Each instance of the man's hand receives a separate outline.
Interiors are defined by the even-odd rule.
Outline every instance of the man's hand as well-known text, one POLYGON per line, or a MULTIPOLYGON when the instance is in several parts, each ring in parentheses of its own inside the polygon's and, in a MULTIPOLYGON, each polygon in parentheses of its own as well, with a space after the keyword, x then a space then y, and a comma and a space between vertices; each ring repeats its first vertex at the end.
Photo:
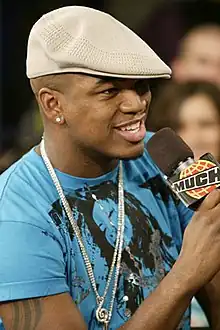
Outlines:
POLYGON ((219 330, 220 328, 220 273, 219 271, 212 280, 212 281, 207 284, 197 293, 196 297, 205 312, 212 330, 219 330))
POLYGON ((181 253, 178 262, 185 264, 185 268, 186 276, 191 278, 192 289, 199 289, 207 283, 211 281, 214 276, 220 271, 220 190, 215 190, 208 195, 205 199, 187 227, 185 231, 181 253))

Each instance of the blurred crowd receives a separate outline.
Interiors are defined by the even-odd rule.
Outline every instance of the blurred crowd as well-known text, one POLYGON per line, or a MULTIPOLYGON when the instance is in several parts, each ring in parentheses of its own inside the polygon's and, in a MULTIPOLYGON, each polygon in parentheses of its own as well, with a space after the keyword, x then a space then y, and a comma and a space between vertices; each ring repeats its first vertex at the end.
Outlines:
MULTIPOLYGON (((149 130, 155 132, 164 127, 170 127, 176 131, 192 149, 196 159, 208 152, 212 153, 215 158, 220 162, 220 26, 212 24, 206 24, 197 26, 187 33, 180 42, 177 54, 171 64, 173 75, 172 80, 167 82, 158 89, 155 98, 153 98, 146 125, 149 130)), ((204 327, 208 326, 207 320, 198 302, 194 299, 192 303, 192 318, 191 323, 193 327, 204 327)))
POLYGON ((149 130, 155 132, 164 127, 170 127, 176 131, 186 142, 192 149, 196 159, 208 151, 211 152, 216 159, 220 161, 220 26, 212 24, 206 24, 196 27, 187 33, 180 42, 177 54, 171 64, 173 75, 172 79, 159 87, 152 101, 146 125, 149 130))
MULTIPOLYGON (((196 159, 206 152, 211 152, 216 159, 220 161, 220 26, 212 23, 210 24, 202 24, 191 29, 179 42, 175 57, 169 64, 171 66, 173 73, 172 79, 161 84, 154 91, 148 118, 146 124, 148 130, 155 132, 164 127, 171 127, 181 136, 192 149, 196 159)), ((40 141, 42 134, 42 125, 37 106, 34 100, 23 115, 16 129, 16 138, 13 146, 7 149, 3 150, 0 159, 0 171, 3 171, 12 163, 28 150, 40 141)), ((197 302, 193 300, 192 307, 192 326, 197 327, 207 326, 206 318, 197 302)))

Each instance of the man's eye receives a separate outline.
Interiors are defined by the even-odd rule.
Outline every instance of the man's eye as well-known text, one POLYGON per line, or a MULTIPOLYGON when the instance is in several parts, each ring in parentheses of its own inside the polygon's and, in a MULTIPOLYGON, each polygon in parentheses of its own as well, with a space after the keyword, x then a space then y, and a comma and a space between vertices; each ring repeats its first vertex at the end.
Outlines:
POLYGON ((135 86, 135 88, 136 92, 140 95, 144 95, 146 93, 150 91, 150 88, 148 80, 141 80, 143 81, 138 81, 135 86))
POLYGON ((118 89, 116 88, 111 88, 101 91, 102 94, 109 95, 113 95, 118 93, 118 89))

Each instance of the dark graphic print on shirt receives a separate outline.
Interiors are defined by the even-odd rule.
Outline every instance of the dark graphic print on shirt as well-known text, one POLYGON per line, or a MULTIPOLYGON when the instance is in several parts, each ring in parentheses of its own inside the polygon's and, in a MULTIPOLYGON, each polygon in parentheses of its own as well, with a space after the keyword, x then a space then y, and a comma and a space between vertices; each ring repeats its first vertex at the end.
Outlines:
MULTIPOLYGON (((132 230, 127 236, 125 241, 120 272, 119 289, 116 296, 117 302, 117 309, 122 318, 126 320, 133 314, 144 299, 149 293, 153 291, 175 262, 175 258, 171 252, 173 241, 169 234, 164 232, 154 215, 150 213, 147 209, 134 194, 125 190, 125 213, 130 222, 132 230), (128 299, 123 300, 124 296, 128 299)), ((85 185, 83 188, 76 190, 71 194, 66 196, 73 212, 73 214, 82 232, 85 231, 92 239, 92 243, 87 245, 88 254, 92 253, 93 245, 97 246, 100 250, 101 257, 106 261, 106 268, 103 274, 108 274, 108 269, 110 268, 114 251, 114 243, 116 238, 117 222, 117 201, 118 197, 117 184, 112 181, 106 181, 96 186, 89 186, 85 185), (97 221, 95 209, 102 214, 104 220, 104 224, 97 221)), ((156 177, 139 186, 142 189, 153 189, 160 184, 162 193, 160 197, 166 205, 169 200, 169 191, 162 181, 156 177)), ((64 218, 64 213, 59 200, 53 203, 50 215, 59 228, 64 218)), ((78 303, 87 297, 90 292, 88 289, 83 289, 86 280, 75 275, 73 284, 76 291, 77 288, 81 294, 78 303)), ((67 229, 72 240, 74 239, 74 234, 70 224, 65 217, 67 229)), ((102 280, 107 281, 107 275, 105 275, 102 280)))

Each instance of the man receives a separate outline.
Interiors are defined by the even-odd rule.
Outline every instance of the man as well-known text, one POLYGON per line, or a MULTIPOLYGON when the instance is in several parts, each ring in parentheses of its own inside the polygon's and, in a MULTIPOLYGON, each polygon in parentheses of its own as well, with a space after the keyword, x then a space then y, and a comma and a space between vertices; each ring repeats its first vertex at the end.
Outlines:
POLYGON ((220 86, 220 26, 216 24, 206 24, 197 26, 188 32, 184 38, 180 42, 179 52, 171 65, 173 72, 173 78, 179 82, 183 82, 193 80, 202 80, 210 82, 220 86))
POLYGON ((216 190, 208 196, 187 226, 192 214, 180 203, 176 201, 168 190, 145 148, 145 143, 150 136, 146 133, 144 123, 150 101, 149 79, 170 76, 170 70, 142 40, 126 27, 109 15, 89 8, 75 6, 61 8, 44 15, 33 27, 29 37, 27 59, 27 72, 32 88, 40 107, 44 125, 44 140, 1 176, 0 241, 1 270, 0 275, 0 314, 6 330, 23 329, 49 330, 118 329, 189 329, 189 306, 192 297, 198 292, 205 301, 211 301, 207 306, 214 330, 219 328, 219 307, 220 235, 220 193, 216 190), (183 232, 186 227, 184 238, 182 243, 183 232))

